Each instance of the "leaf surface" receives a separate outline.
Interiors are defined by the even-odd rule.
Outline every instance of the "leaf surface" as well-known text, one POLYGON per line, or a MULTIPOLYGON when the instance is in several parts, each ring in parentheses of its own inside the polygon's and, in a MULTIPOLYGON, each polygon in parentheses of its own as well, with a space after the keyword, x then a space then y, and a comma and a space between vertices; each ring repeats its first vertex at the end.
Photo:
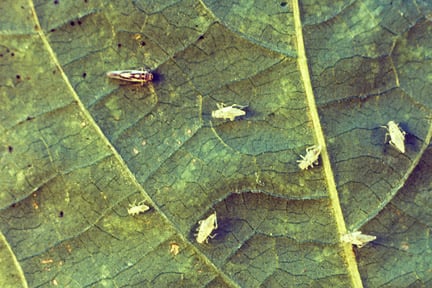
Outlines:
POLYGON ((427 1, 299 1, 186 1, 2 1, 0 36, 0 136, 1 147, 0 230, 4 236, 0 242, 0 262, 14 267, 0 275, 1 287, 103 287, 135 286, 140 287, 426 287, 431 285, 431 145, 432 5, 427 1), (106 78, 107 70, 150 68, 156 77, 152 83, 134 85, 106 78), (383 125, 395 120, 406 133, 406 154, 402 154, 388 143, 383 125), (198 244, 194 238, 199 221, 207 217, 216 210, 219 224, 207 243, 198 244), (247 106, 246 115, 233 121, 211 118, 219 103, 247 106), (378 238, 360 249, 339 240, 344 233, 359 230, 378 238), (316 167, 300 170, 297 162, 308 147, 318 144, 323 148, 316 167), (128 215, 129 205, 143 201, 152 209, 136 216, 128 215))

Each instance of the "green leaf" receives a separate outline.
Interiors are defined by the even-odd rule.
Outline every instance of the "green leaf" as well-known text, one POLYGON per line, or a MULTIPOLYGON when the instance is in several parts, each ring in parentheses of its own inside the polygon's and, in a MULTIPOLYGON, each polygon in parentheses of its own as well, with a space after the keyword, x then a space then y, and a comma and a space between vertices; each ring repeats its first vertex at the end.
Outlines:
POLYGON ((255 1, 105 1, 5 1, 0 4, 0 148, 0 231, 4 236, 0 242, 0 287, 126 287, 428 287, 432 282, 431 232, 432 104, 430 93, 432 89, 432 5, 427 1, 255 1), (156 77, 152 83, 136 85, 106 78, 106 71, 135 69, 150 68, 156 77), (387 142, 384 125, 395 120, 406 133, 404 155, 387 142), (198 223, 216 210, 218 226, 207 243, 197 244, 195 235, 198 223), (211 118, 219 103, 245 105, 246 115, 233 121, 211 118), (378 238, 361 249, 339 240, 346 232, 358 230, 378 238), (297 162, 311 145, 320 145, 322 149, 317 166, 301 171, 297 162), (151 210, 134 216, 128 214, 129 205, 143 201, 151 210))

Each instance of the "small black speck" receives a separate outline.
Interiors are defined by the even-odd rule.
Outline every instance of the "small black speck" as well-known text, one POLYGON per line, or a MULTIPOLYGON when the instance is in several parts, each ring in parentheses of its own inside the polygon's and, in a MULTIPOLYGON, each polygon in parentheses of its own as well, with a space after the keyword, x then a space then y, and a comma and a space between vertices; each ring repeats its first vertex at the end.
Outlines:
POLYGON ((22 79, 21 78, 21 77, 18 73, 16 76, 17 81, 18 80, 22 79))
POLYGON ((203 34, 202 36, 201 34, 198 39, 199 40, 203 40, 204 38, 203 34))
POLYGON ((76 24, 74 23, 76 22, 72 21, 70 23, 71 26, 74 26, 76 24))
POLYGON ((50 30, 50 32, 55 32, 57 30, 53 28, 53 29, 50 30))
POLYGON ((141 46, 145 46, 146 44, 146 42, 142 41, 140 43, 141 46))
POLYGON ((0 54, 0 57, 3 57, 3 54, 0 54))
POLYGON ((8 150, 10 154, 11 153, 13 152, 13 147, 12 146, 8 146, 8 150))
POLYGON ((123 44, 119 43, 117 44, 118 48, 121 48, 123 46, 121 45, 123 44))
POLYGON ((61 219, 64 215, 64 212, 62 211, 59 212, 59 216, 61 219))
POLYGON ((288 2, 281 2, 280 5, 282 7, 286 7, 287 3, 288 2))
POLYGON ((16 55, 12 52, 11 55, 12 57, 16 55))
POLYGON ((86 78, 87 74, 85 71, 82 75, 83 78, 86 78))
POLYGON ((29 116, 25 119, 28 121, 30 121, 34 119, 34 117, 30 116, 29 116))
POLYGON ((18 205, 15 203, 14 203, 10 206, 13 208, 14 208, 18 205))
POLYGON ((77 22, 78 25, 81 25, 82 23, 79 19, 77 22))
POLYGON ((84 3, 88 3, 88 0, 84 0, 84 3))
POLYGON ((59 2, 58 0, 54 0, 54 4, 56 5, 60 3, 59 2))

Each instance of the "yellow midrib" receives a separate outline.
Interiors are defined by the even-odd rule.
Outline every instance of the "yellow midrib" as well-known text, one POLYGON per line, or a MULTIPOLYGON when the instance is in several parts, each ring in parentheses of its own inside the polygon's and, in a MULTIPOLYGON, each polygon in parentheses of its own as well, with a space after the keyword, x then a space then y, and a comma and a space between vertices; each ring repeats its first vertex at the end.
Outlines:
MULTIPOLYGON (((324 136, 316 105, 309 72, 304 44, 299 5, 298 0, 293 0, 292 3, 296 38, 297 42, 298 64, 305 90, 307 102, 309 108, 315 134, 318 143, 322 148, 321 156, 330 198, 334 214, 339 237, 347 232, 346 226, 341 207, 332 170, 324 136)), ((341 246, 343 247, 348 269, 353 287, 363 287, 354 253, 351 244, 345 243, 341 246)))

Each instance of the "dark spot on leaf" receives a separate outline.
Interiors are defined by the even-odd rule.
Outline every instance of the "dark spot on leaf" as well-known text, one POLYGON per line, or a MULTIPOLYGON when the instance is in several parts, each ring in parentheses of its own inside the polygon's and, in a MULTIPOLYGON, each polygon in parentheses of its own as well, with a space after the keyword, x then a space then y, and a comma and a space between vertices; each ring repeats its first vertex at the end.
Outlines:
POLYGON ((76 22, 72 21, 70 23, 71 26, 74 26, 76 24, 74 23, 76 22))
POLYGON ((59 2, 58 0, 54 0, 54 4, 56 5, 60 3, 59 2))
POLYGON ((78 25, 81 25, 82 23, 79 19, 77 22, 78 25))
POLYGON ((1 52, 0 57, 3 57, 3 54, 1 52))
POLYGON ((53 29, 50 30, 50 32, 55 32, 57 30, 53 28, 53 29))
POLYGON ((15 203, 14 203, 10 205, 12 206, 10 207, 15 208, 17 204, 15 203))
POLYGON ((417 141, 417 137, 414 135, 410 133, 406 129, 408 129, 409 128, 405 126, 405 128, 402 125, 401 127, 406 133, 405 137, 406 137, 405 143, 408 145, 413 146, 413 147, 416 146, 417 141))
POLYGON ((123 44, 119 43, 117 44, 118 48, 121 48, 123 46, 121 45, 123 44))
POLYGON ((88 3, 88 0, 84 0, 84 3, 88 3))
POLYGON ((59 212, 59 216, 61 219, 64 215, 64 212, 62 211, 59 212))
POLYGON ((163 79, 162 75, 154 71, 152 71, 153 77, 152 82, 154 83, 158 83, 162 81, 163 79))
POLYGON ((203 40, 204 38, 203 34, 202 36, 201 34, 198 39, 199 40, 203 40))
POLYGON ((17 81, 18 80, 22 79, 21 78, 21 77, 18 73, 16 76, 17 81))
POLYGON ((83 78, 86 78, 87 75, 85 71, 82 75, 83 78))
POLYGON ((10 154, 11 153, 13 152, 13 147, 12 146, 8 146, 8 150, 10 154))
POLYGON ((145 46, 146 44, 146 42, 142 41, 140 43, 141 46, 145 46))
POLYGON ((12 57, 16 55, 12 52, 11 55, 12 57))
POLYGON ((34 117, 30 116, 29 116, 25 119, 28 121, 30 121, 34 119, 34 117))
POLYGON ((280 5, 282 7, 286 7, 287 3, 288 2, 281 2, 280 5))

